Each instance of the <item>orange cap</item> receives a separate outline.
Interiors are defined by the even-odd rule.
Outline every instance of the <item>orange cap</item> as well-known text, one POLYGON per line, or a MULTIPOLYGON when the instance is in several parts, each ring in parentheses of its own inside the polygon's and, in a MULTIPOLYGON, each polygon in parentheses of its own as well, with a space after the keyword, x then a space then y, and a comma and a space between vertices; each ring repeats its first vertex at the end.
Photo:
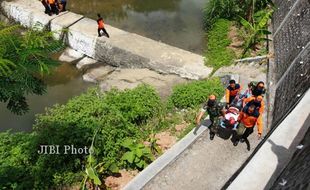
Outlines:
POLYGON ((211 100, 215 100, 216 98, 216 96, 212 94, 212 95, 209 96, 210 101, 211 100))

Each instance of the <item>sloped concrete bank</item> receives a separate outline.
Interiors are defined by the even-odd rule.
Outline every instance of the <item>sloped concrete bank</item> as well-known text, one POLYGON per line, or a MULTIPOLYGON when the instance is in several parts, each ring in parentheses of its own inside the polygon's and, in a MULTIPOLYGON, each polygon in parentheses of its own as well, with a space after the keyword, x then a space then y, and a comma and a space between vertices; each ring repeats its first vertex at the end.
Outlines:
POLYGON ((57 39, 64 39, 69 46, 77 51, 97 60, 113 66, 129 68, 147 68, 165 74, 175 74, 188 79, 199 79, 206 78, 212 72, 212 68, 206 67, 202 56, 171 46, 131 33, 106 25, 106 28, 111 37, 109 38, 103 37, 97 38, 97 25, 96 21, 71 12, 65 12, 58 15, 50 16, 44 14, 44 8, 38 0, 16 0, 9 2, 3 1, 1 5, 6 15, 26 27, 32 27, 36 26, 40 29, 47 28, 54 32, 57 39), (61 31, 66 28, 65 32, 61 31))

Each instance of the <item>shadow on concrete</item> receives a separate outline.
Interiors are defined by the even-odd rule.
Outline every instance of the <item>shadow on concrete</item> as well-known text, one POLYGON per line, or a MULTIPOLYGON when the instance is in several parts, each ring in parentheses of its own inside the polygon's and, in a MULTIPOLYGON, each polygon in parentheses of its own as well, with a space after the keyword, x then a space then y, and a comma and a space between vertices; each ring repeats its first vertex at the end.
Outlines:
POLYGON ((276 156, 277 156, 278 162, 277 166, 274 172, 269 181, 265 187, 264 189, 267 190, 271 189, 270 188, 271 183, 275 180, 276 176, 281 172, 281 168, 282 170, 288 158, 287 157, 287 156, 289 149, 285 148, 284 146, 280 146, 274 143, 272 140, 268 139, 267 142, 268 142, 272 145, 271 149, 276 156))
MULTIPOLYGON (((294 151, 294 155, 295 155, 301 150, 296 149, 296 145, 300 144, 304 144, 305 139, 306 139, 308 133, 309 137, 309 133, 304 132, 308 131, 310 126, 310 115, 308 115, 302 127, 291 144, 288 150, 286 147, 276 145, 273 141, 269 139, 267 140, 272 146, 272 151, 277 155, 278 159, 278 164, 276 169, 266 185, 264 189, 264 190, 268 190, 273 186, 279 185, 283 185, 284 186, 286 182, 281 179, 276 179, 279 178, 281 174, 290 162, 294 156, 288 153, 294 151), (278 185, 273 183, 278 182, 278 185), (306 134, 306 135, 302 136, 302 134, 306 134), (302 141, 300 140, 303 139, 302 141)), ((304 176, 305 178, 308 176, 304 176)))
POLYGON ((221 127, 219 127, 217 136, 218 136, 223 139, 226 140, 227 140, 232 136, 233 136, 234 131, 230 129, 226 129, 221 127))
POLYGON ((197 131, 202 127, 207 127, 208 129, 211 124, 211 121, 208 119, 204 119, 206 120, 202 120, 201 125, 197 125, 194 130, 193 132, 195 136, 196 134, 197 136, 197 131))

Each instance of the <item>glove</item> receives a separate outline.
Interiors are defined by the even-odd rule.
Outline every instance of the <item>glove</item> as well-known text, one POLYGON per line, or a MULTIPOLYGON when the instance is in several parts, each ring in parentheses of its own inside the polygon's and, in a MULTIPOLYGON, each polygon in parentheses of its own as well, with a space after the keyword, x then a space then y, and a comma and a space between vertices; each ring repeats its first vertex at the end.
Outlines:
POLYGON ((261 140, 262 136, 261 138, 261 133, 258 133, 258 140, 261 140))

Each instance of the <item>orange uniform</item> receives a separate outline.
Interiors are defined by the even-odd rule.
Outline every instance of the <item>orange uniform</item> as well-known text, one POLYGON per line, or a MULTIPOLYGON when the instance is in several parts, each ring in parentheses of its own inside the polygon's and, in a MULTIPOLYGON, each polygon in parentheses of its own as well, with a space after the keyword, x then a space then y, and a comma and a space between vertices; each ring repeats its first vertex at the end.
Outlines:
POLYGON ((98 28, 104 28, 104 23, 103 19, 99 19, 97 20, 98 26, 98 28))
POLYGON ((48 0, 49 5, 50 4, 54 4, 55 2, 55 0, 48 0))
POLYGON ((227 103, 231 103, 232 101, 241 90, 241 85, 237 84, 236 83, 234 88, 233 88, 230 86, 229 85, 226 89, 226 101, 227 103))
POLYGON ((258 126, 257 124, 258 132, 260 134, 262 134, 262 130, 263 130, 261 125, 258 124, 258 119, 260 116, 259 112, 256 110, 251 114, 247 113, 247 111, 245 108, 240 114, 238 118, 238 121, 243 124, 246 128, 250 128, 254 127, 257 122, 258 126))
POLYGON ((254 100, 258 99, 256 100, 260 101, 259 113, 262 115, 264 112, 264 107, 265 107, 263 99, 261 96, 256 97, 252 96, 248 98, 245 98, 244 101, 244 105, 245 105, 250 102, 252 101, 256 101, 254 100))

